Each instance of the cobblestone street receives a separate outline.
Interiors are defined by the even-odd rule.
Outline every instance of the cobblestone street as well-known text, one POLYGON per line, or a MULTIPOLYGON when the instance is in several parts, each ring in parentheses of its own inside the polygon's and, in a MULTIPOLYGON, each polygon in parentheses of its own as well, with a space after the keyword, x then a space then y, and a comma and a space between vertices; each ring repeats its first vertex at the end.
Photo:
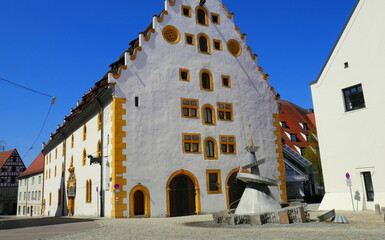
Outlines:
MULTIPOLYGON (((211 215, 193 216, 173 218, 125 219, 103 219, 98 221, 104 226, 102 227, 78 233, 49 239, 80 239, 84 240, 107 239, 113 240, 128 239, 166 239, 170 240, 185 239, 196 240, 209 239, 222 239, 220 240, 233 239, 240 240, 244 239, 283 240, 297 239, 316 240, 320 239, 325 240, 350 240, 354 239, 361 240, 381 240, 385 239, 385 226, 384 219, 379 215, 375 215, 373 211, 363 211, 359 212, 343 211, 336 211, 337 216, 346 216, 350 222, 349 224, 328 223, 321 223, 316 221, 304 224, 276 225, 270 224, 259 226, 237 226, 217 225, 213 223, 211 215)), ((311 218, 315 220, 320 213, 316 211, 311 213, 311 218)))

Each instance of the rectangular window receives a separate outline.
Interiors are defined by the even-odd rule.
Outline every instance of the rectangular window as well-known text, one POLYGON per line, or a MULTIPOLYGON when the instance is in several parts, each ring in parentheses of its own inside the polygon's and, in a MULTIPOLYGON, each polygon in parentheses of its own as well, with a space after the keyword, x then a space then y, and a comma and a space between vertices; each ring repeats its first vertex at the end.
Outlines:
POLYGON ((281 121, 281 124, 282 128, 290 128, 286 125, 288 124, 284 121, 281 121))
POLYGON ((231 80, 229 76, 222 75, 222 86, 225 87, 229 87, 227 88, 231 87, 231 80))
POLYGON ((139 105, 139 97, 136 96, 135 99, 135 107, 138 107, 139 105))
POLYGON ((195 45, 195 39, 193 34, 190 34, 186 33, 185 36, 185 43, 188 45, 195 45))
POLYGON ((232 121, 233 119, 233 111, 232 104, 230 103, 225 103, 219 102, 218 104, 217 102, 218 110, 218 116, 219 120, 223 120, 232 121))
POLYGON ((182 117, 191 118, 199 118, 199 110, 198 112, 199 105, 199 101, 196 99, 181 99, 182 111, 182 117))
POLYGON ((371 173, 372 172, 362 172, 362 173, 364 180, 365 187, 366 193, 367 201, 371 202, 374 201, 374 191, 372 182, 371 173))
POLYGON ((214 39, 213 41, 213 45, 215 50, 222 51, 222 41, 220 40, 214 39))
POLYGON ((221 153, 224 154, 236 154, 236 141, 235 136, 229 136, 221 135, 220 137, 221 153))
POLYGON ((184 153, 199 153, 201 152, 200 145, 200 134, 194 134, 188 133, 182 135, 183 141, 183 149, 184 153))
POLYGON ((302 126, 304 130, 309 130, 307 123, 302 123, 302 126))
POLYGON ((190 81, 190 71, 187 69, 179 69, 179 74, 181 82, 182 81, 190 81))
POLYGON ((182 5, 181 10, 181 12, 182 16, 189 17, 191 17, 191 8, 188 6, 182 5))
POLYGON ((207 191, 208 194, 215 194, 222 193, 221 184, 221 174, 220 170, 207 170, 206 173, 207 191))
POLYGON ((61 205, 61 189, 58 189, 58 205, 61 205))
POLYGON ((49 206, 51 206, 52 200, 52 193, 49 193, 49 206))
POLYGON ((211 13, 212 23, 219 24, 220 24, 220 15, 215 13, 211 13))
POLYGON ((305 147, 301 147, 300 150, 301 156, 305 156, 305 152, 306 148, 305 147))
POLYGON ((342 90, 343 92, 345 104, 345 110, 348 111, 354 110, 356 109, 365 108, 365 104, 362 86, 363 85, 359 84, 342 90))

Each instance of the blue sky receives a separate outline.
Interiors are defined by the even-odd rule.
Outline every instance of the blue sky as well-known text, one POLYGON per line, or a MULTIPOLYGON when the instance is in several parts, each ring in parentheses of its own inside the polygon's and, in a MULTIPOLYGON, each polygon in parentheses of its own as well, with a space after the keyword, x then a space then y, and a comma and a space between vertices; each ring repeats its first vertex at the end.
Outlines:
MULTIPOLYGON (((17 148, 27 167, 41 150, 41 142, 48 141, 50 133, 55 131, 57 126, 83 96, 109 69, 109 65, 118 59, 119 55, 128 48, 128 43, 149 25, 154 14, 159 14, 164 8, 164 0, 143 0, 139 1, 127 0, 34 0, 0 0, 0 77, 58 98, 53 106, 40 136, 38 136, 51 104, 51 98, 0 81, 0 145, 5 146, 5 150, 17 148), (36 144, 30 149, 36 139, 36 144)), ((298 0, 222 0, 229 10, 235 14, 235 23, 247 37, 247 43, 259 57, 259 64, 270 76, 271 84, 284 100, 288 100, 304 108, 312 108, 311 96, 309 83, 316 80, 326 60, 355 5, 357 0, 324 0, 320 1, 298 0)))

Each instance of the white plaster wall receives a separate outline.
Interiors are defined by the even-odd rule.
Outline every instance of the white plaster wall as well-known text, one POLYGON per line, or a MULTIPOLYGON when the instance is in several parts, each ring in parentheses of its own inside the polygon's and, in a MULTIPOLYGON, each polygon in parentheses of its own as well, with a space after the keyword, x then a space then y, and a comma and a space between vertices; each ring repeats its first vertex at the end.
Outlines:
MULTIPOLYGON (((126 98, 127 102, 124 106, 128 112, 125 116, 127 137, 123 139, 127 144, 127 149, 123 153, 127 155, 127 172, 124 176, 128 184, 122 188, 129 193, 134 186, 140 183, 149 189, 151 197, 151 216, 165 216, 167 211, 166 194, 166 184, 171 174, 182 169, 189 171, 199 180, 202 213, 226 209, 226 178, 231 170, 249 162, 249 155, 244 149, 249 143, 250 134, 249 125, 251 125, 251 131, 255 145, 261 146, 258 157, 265 157, 267 161, 261 168, 262 174, 267 177, 278 178, 276 148, 272 114, 278 111, 273 95, 247 50, 245 42, 234 29, 233 19, 227 17, 220 1, 207 1, 205 5, 209 12, 220 14, 221 25, 211 24, 207 27, 196 24, 195 15, 196 0, 177 0, 175 6, 170 6, 166 2, 168 13, 161 24, 154 20, 155 32, 147 43, 141 37, 142 51, 138 52, 136 60, 132 61, 126 56, 127 70, 123 71, 119 79, 115 80, 110 74, 110 81, 115 82, 115 97, 126 98), (233 103, 234 121, 220 121, 217 116, 216 126, 202 125, 202 119, 181 118, 181 98, 198 99, 200 108, 205 104, 210 104, 216 109, 217 102, 233 103), (211 50, 211 55, 198 53, 197 46, 185 45, 184 33, 190 33, 196 36, 200 33, 206 33, 211 40, 216 39, 222 40, 223 51, 211 50), (202 154, 183 154, 182 145, 182 133, 200 133, 202 154), (221 169, 222 194, 207 194, 206 183, 206 169, 221 169), (219 135, 236 135, 237 155, 220 154, 219 135), (217 142, 219 160, 204 160, 203 142, 206 137, 213 137, 217 142), (213 75, 214 83, 214 92, 200 91, 199 74, 201 69, 209 69, 213 75), (181 34, 181 41, 176 44, 169 44, 163 39, 162 30, 165 25, 175 26, 181 34), (226 44, 229 39, 237 39, 242 45, 243 55, 234 58, 227 50, 226 44), (193 18, 182 17, 180 11, 182 5, 192 5, 193 18), (190 82, 179 81, 179 68, 190 69, 190 82), (229 75, 231 79, 231 88, 222 88, 221 75, 229 75), (139 96, 140 107, 134 107, 134 96, 139 96)), ((272 188, 274 196, 279 199, 279 192, 277 188, 272 188)))
POLYGON ((385 119, 385 113, 382 109, 385 101, 385 96, 382 91, 385 86, 384 78, 385 52, 385 30, 382 24, 385 20, 383 12, 385 8, 385 1, 379 0, 365 1, 361 0, 358 5, 318 81, 311 86, 317 126, 325 185, 326 194, 319 209, 326 209, 334 208, 344 210, 352 210, 350 191, 345 182, 345 173, 349 171, 352 181, 352 193, 360 193, 360 201, 354 200, 355 209, 373 209, 376 202, 385 207, 385 197, 384 174, 385 164, 383 150, 385 130, 380 126, 385 119), (342 89, 356 85, 362 83, 366 108, 345 112, 342 89), (361 172, 370 171, 372 175, 373 186, 375 191, 374 202, 367 202, 361 172), (344 68, 344 62, 349 62, 349 68, 344 68))
POLYGON ((28 177, 23 178, 19 179, 18 189, 17 206, 17 214, 18 216, 22 216, 26 215, 30 216, 30 209, 28 213, 23 214, 23 208, 24 206, 27 212, 27 207, 31 208, 36 209, 36 213, 34 210, 33 212, 33 216, 37 216, 41 215, 42 202, 43 186, 43 173, 39 173, 41 174, 35 174, 28 177), (34 194, 34 198, 32 198, 32 192, 37 193, 37 195, 34 194), (31 195, 29 199, 28 198, 28 193, 29 191, 31 195), (24 191, 26 194, 26 198, 24 198, 24 191), (39 181, 39 176, 41 179, 40 184, 39 181), (32 178, 34 178, 34 181, 32 181, 32 178), (40 191, 40 197, 38 196, 40 191), (19 211, 19 206, 20 208, 20 214, 19 211), (20 196, 21 193, 21 198, 20 196))
MULTIPOLYGON (((52 154, 52 161, 45 166, 45 169, 51 169, 51 178, 45 180, 45 187, 44 196, 46 200, 46 206, 45 215, 61 215, 63 203, 58 207, 58 190, 64 181, 65 191, 67 191, 67 183, 69 175, 68 169, 70 166, 72 155, 75 169, 76 181, 75 215, 79 216, 99 216, 100 212, 100 196, 96 189, 97 187, 100 193, 100 165, 95 164, 91 165, 88 156, 86 160, 86 165, 82 164, 83 149, 86 149, 87 155, 91 155, 96 156, 98 142, 101 138, 101 132, 98 128, 98 114, 92 116, 85 122, 87 127, 87 138, 83 141, 83 124, 78 127, 73 133, 75 139, 73 149, 71 146, 71 135, 67 136, 66 142, 65 176, 63 180, 61 173, 62 167, 62 162, 64 162, 64 156, 62 156, 62 142, 57 146, 58 152, 58 159, 54 158, 55 149, 46 155, 52 154), (86 203, 86 181, 92 179, 91 203, 86 203), (49 204, 49 193, 52 193, 52 200, 51 207, 49 204), (54 166, 57 165, 57 177, 54 176, 54 166)), ((111 145, 108 146, 107 136, 111 136, 111 107, 108 105, 104 111, 107 115, 103 114, 104 118, 104 135, 105 139, 103 143, 104 155, 107 156, 105 159, 109 158, 107 149, 111 149, 111 145)), ((104 189, 108 187, 109 177, 105 172, 104 189)), ((65 215, 67 212, 67 196, 65 202, 65 215)), ((109 198, 106 202, 109 208, 109 198)))

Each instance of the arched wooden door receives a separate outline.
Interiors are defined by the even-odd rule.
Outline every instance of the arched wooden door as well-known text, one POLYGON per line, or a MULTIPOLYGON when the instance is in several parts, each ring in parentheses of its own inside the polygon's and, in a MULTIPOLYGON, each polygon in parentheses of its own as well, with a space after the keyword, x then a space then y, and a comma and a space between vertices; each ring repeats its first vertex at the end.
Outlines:
POLYGON ((140 190, 136 190, 134 194, 134 215, 138 216, 139 215, 145 215, 145 201, 143 192, 140 190))
POLYGON ((174 177, 171 182, 169 186, 170 190, 169 192, 170 216, 182 216, 191 215, 195 214, 195 190, 193 181, 186 175, 181 174, 174 177))
POLYGON ((245 189, 247 184, 244 182, 236 178, 237 172, 233 172, 228 179, 227 183, 228 197, 228 203, 229 209, 235 209, 238 205, 240 199, 245 189))

